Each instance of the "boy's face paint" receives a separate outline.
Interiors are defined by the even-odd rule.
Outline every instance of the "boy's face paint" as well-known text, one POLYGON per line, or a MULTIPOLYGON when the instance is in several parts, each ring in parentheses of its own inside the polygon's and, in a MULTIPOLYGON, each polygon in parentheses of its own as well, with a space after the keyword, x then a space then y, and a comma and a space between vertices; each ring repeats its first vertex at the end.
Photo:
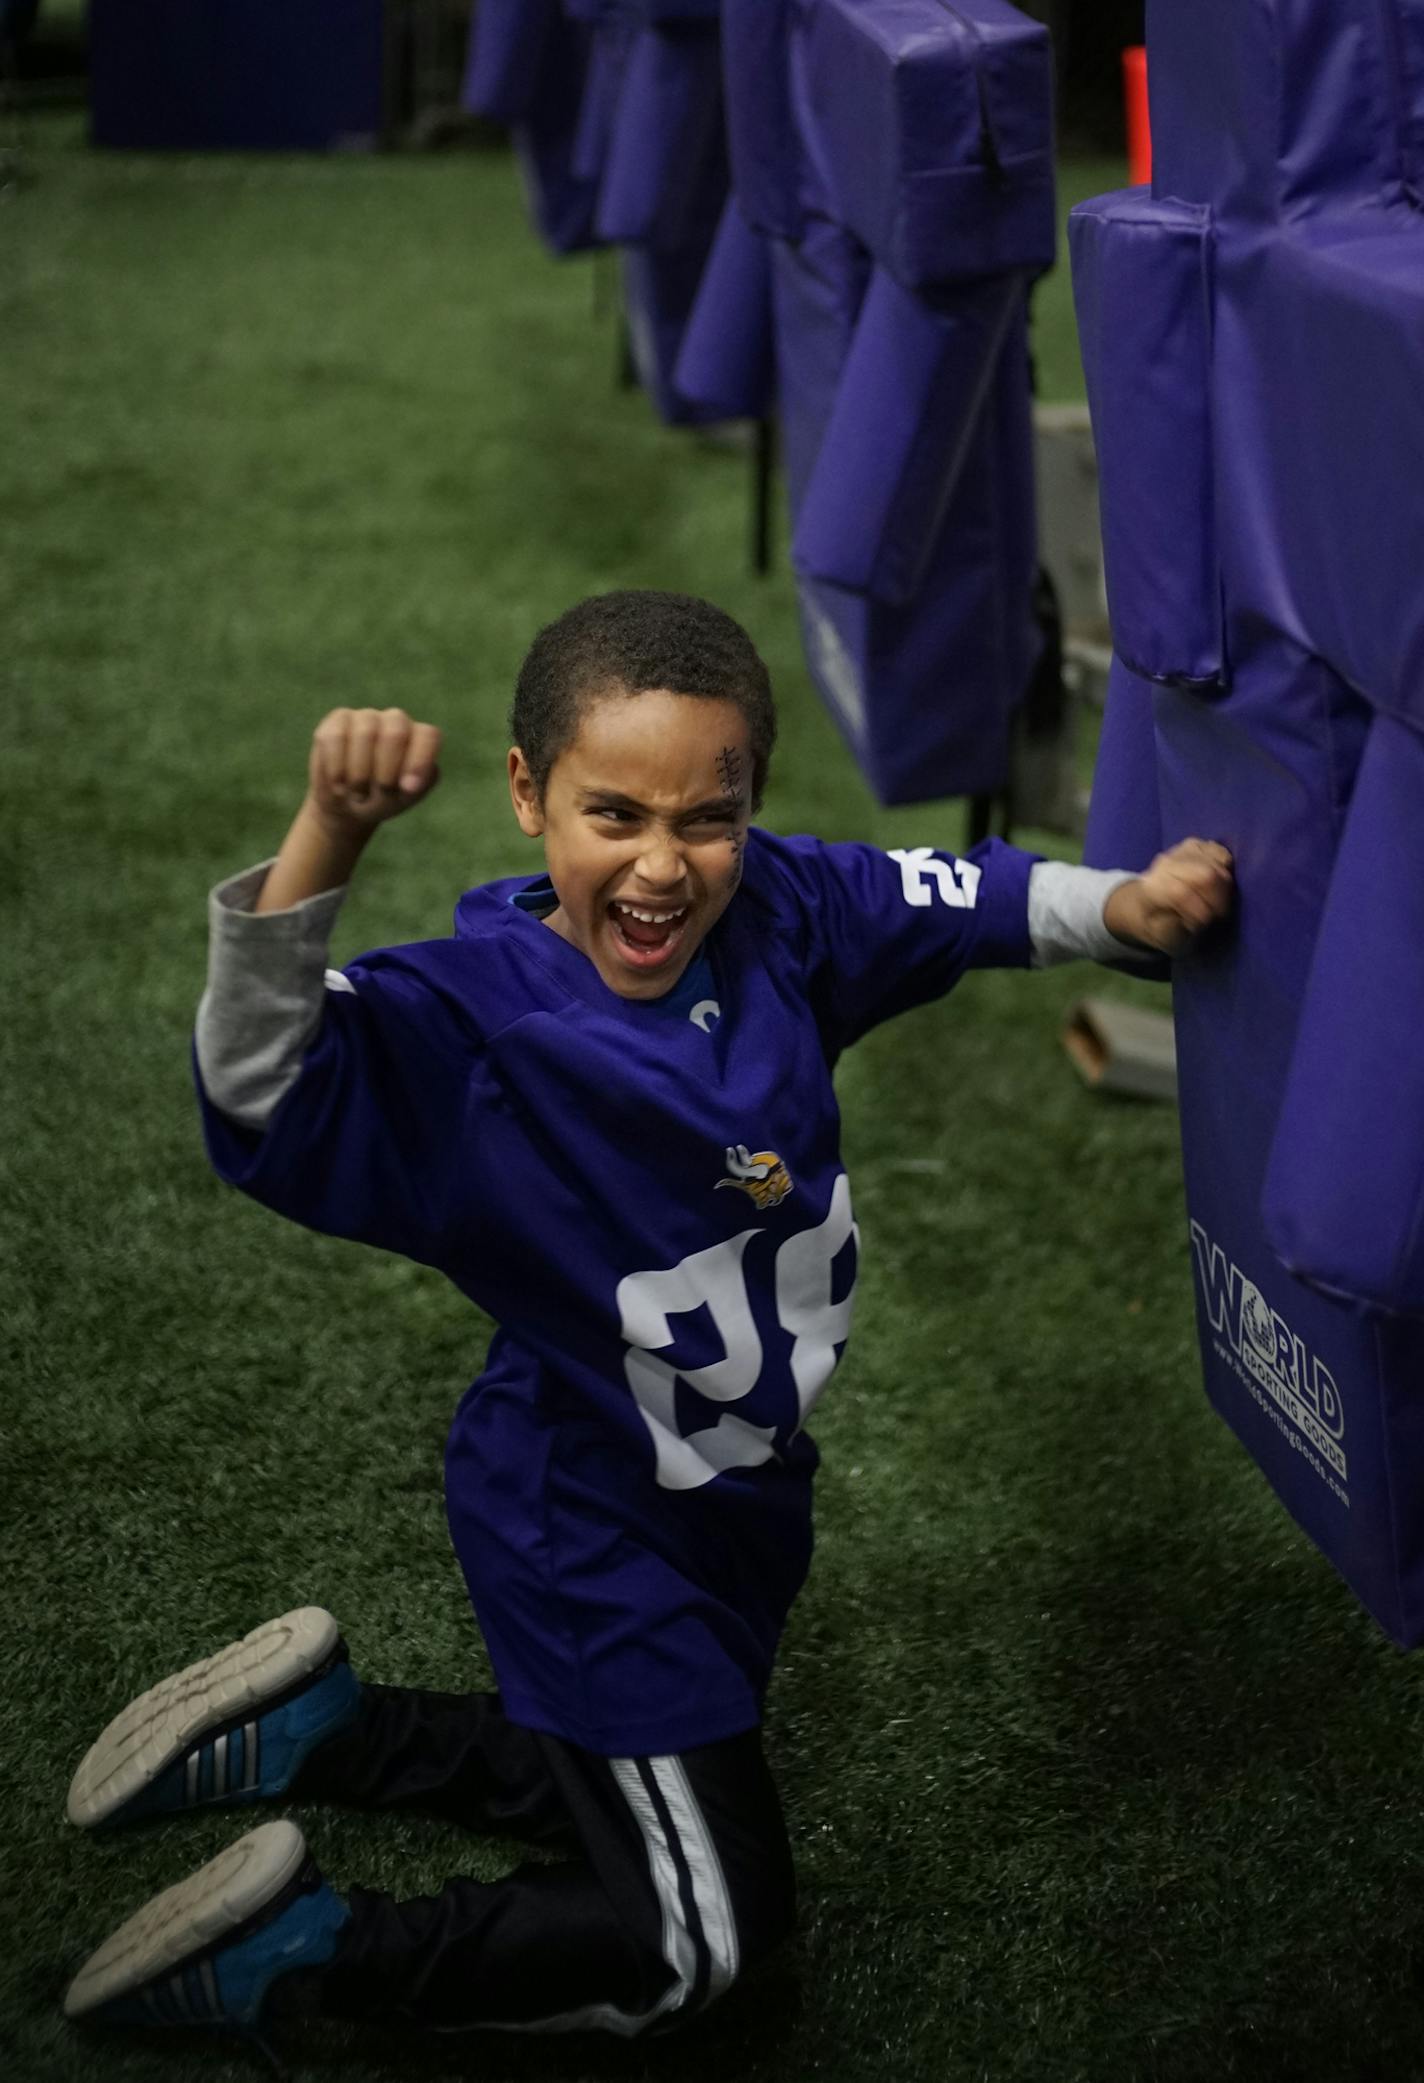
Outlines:
POLYGON ((654 690, 597 698, 585 711, 577 736, 554 763, 541 802, 519 749, 509 754, 510 784, 516 815, 525 834, 543 837, 548 870, 559 903, 545 922, 590 958, 607 987, 626 999, 656 999, 673 989, 737 889, 749 812, 750 743, 746 720, 735 703, 654 690))
MULTIPOLYGON (((731 805, 739 805, 743 798, 743 780, 745 765, 741 750, 736 745, 725 745, 718 755, 717 769, 724 799, 731 805)), ((742 871, 746 832, 745 822, 739 821, 730 836, 733 865, 733 887, 740 883, 742 871)))

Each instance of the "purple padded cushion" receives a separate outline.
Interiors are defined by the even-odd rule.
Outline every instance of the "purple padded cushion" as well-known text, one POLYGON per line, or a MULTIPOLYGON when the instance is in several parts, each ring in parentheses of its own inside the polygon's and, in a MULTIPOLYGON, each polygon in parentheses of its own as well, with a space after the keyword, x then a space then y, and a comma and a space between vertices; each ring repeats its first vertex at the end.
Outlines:
POLYGON ((748 226, 735 197, 729 195, 681 342, 673 377, 676 392, 714 417, 765 417, 771 410, 775 385, 771 298, 771 257, 767 241, 748 226))
MULTIPOLYGON (((1032 457, 1028 415, 1024 299, 1020 287, 987 395, 973 421, 941 525, 929 544, 919 592, 911 602, 897 602, 798 573, 798 591, 808 665, 863 771, 882 802, 895 803, 998 788, 1006 771, 1010 720, 1033 663, 1029 603, 1034 561, 1032 457)), ((831 227, 810 225, 801 247, 773 247, 780 401, 793 513, 808 513, 821 433, 832 410, 852 333, 865 256, 857 241, 831 227)))
POLYGON ((1149 0, 1148 37, 1154 195, 1210 203, 1220 213, 1258 221, 1303 219, 1331 207, 1374 204, 1398 178, 1399 47, 1390 20, 1417 19, 1419 0, 1189 0, 1149 0))
POLYGON ((597 186, 577 172, 575 156, 589 45, 587 33, 574 24, 567 24, 561 33, 551 38, 546 50, 541 89, 528 115, 513 127, 512 136, 525 183, 530 211, 539 234, 553 251, 566 254, 597 244, 593 221, 597 186))
POLYGON ((1392 20, 1395 51, 1397 90, 1395 102, 1400 170, 1410 201, 1424 207, 1424 7, 1419 0, 1384 0, 1392 20))
POLYGON ((550 37, 562 31, 559 0, 478 0, 472 14, 470 39, 461 102, 466 111, 500 122, 513 123, 530 113, 540 90, 550 37))
POLYGON ((1265 1181, 1263 1207, 1267 1236, 1284 1264, 1326 1290, 1385 1310, 1424 1313, 1424 900, 1424 739, 1408 724, 1380 715, 1370 731, 1324 906, 1265 1181))
POLYGON ((1317 217, 1288 236, 1219 255, 1218 327, 1238 376, 1215 386, 1219 482, 1238 522, 1223 546, 1226 584, 1241 606, 1329 658, 1340 674, 1382 707, 1424 723, 1424 418, 1424 214, 1406 206, 1317 217), (1247 381, 1247 370, 1270 370, 1266 380, 1247 381))
POLYGON ((1080 333, 1098 461, 1105 572, 1114 650, 1133 671, 1147 679, 1199 686, 1219 685, 1223 672, 1220 592, 1213 513, 1213 466, 1209 409, 1211 249, 1210 213, 1203 207, 1154 200, 1142 189, 1100 197, 1073 211, 1070 242, 1080 333))
POLYGON ((672 34, 649 28, 635 34, 624 62, 602 175, 595 221, 599 238, 618 244, 653 244, 669 250, 699 240, 705 249, 725 196, 727 183, 719 50, 716 32, 699 28, 672 34))
POLYGON ((940 309, 915 298, 885 271, 876 271, 861 311, 794 531, 791 557, 798 570, 894 603, 907 604, 919 592, 1013 320, 1022 306, 1022 286, 1014 274, 992 276, 966 287, 940 309))
POLYGON ((616 116, 623 77, 632 41, 632 31, 619 19, 597 27, 589 40, 588 58, 577 116, 571 161, 572 174, 596 187, 602 178, 616 116))
POLYGON ((936 0, 819 0, 806 14, 800 97, 821 140, 819 159, 836 215, 908 289, 1015 268, 1046 269, 1053 264, 1056 229, 1052 151, 1052 53, 1047 31, 1003 0, 966 0, 951 8, 936 0))
POLYGON ((796 241, 801 235, 803 216, 799 182, 800 150, 793 122, 790 77, 790 34, 797 11, 792 0, 724 0, 721 30, 724 72, 727 80, 727 135, 735 190, 747 223, 765 235, 796 241))
POLYGON ((1095 867, 1144 869, 1163 847, 1161 814, 1158 796, 1157 749, 1151 689, 1115 656, 1111 662, 1102 729, 1097 752, 1083 848, 1084 862, 1095 867))
POLYGON ((667 424, 695 423, 720 416, 714 405, 681 394, 674 377, 679 349, 705 264, 705 248, 700 246, 661 251, 653 248, 628 246, 622 250, 622 272, 629 343, 638 380, 667 424))

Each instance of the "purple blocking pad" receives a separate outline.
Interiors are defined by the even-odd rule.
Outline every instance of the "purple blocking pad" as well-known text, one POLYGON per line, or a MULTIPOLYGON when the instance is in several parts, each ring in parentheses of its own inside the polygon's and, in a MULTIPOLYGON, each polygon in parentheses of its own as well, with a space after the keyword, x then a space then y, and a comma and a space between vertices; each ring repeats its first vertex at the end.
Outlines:
POLYGON ((1110 665, 1106 700, 1084 839, 1084 860, 1099 867, 1144 866, 1162 849, 1162 823, 1158 792, 1156 742, 1151 689, 1114 655, 1110 665))
POLYGON ((702 401, 684 394, 674 377, 690 315, 705 268, 703 246, 665 252, 629 245, 622 252, 622 276, 629 345, 638 380, 664 422, 671 425, 693 424, 723 418, 725 409, 720 400, 702 401))
POLYGON ((937 0, 821 0, 807 9, 798 65, 802 107, 814 114, 820 165, 833 212, 908 289, 930 291, 947 281, 1052 265, 1055 251, 1052 168, 1052 79, 1046 33, 1005 0, 978 0, 951 8, 937 0))
POLYGON ((626 56, 600 184, 596 223, 601 240, 676 252, 696 243, 704 259, 727 189, 728 178, 723 129, 720 50, 716 23, 670 34, 660 26, 644 27, 634 35, 626 56))
MULTIPOLYGON (((626 51, 600 179, 596 225, 600 237, 623 248, 623 288, 632 354, 639 380, 665 422, 679 424, 720 416, 720 401, 705 402, 680 390, 674 373, 698 286, 709 261, 728 191, 719 36, 715 9, 689 7, 670 16, 666 4, 644 7, 647 19, 634 29, 626 51)), ((619 33, 617 15, 604 35, 619 33)))
POLYGON ((802 230, 801 175, 802 153, 793 118, 790 61, 792 26, 800 0, 722 0, 722 47, 727 94, 726 122, 735 191, 748 225, 768 238, 799 240, 802 230))
POLYGON ((1281 1260, 1329 1292, 1382 1309, 1424 1315, 1424 857, 1424 739, 1412 725, 1380 714, 1373 721, 1324 905, 1266 1175, 1264 1209, 1268 1237, 1281 1260))
POLYGON ((710 406, 677 390, 674 369, 699 279, 708 259, 727 195, 728 175, 723 123, 718 0, 482 0, 474 15, 464 105, 510 123, 535 223, 546 243, 560 254, 611 243, 624 249, 623 281, 633 363, 662 418, 677 423, 721 415, 720 399, 710 406))
POLYGON ((1069 231, 1083 356, 1097 453, 1108 600, 1115 654, 1143 678, 1204 687, 1219 683, 1222 670, 1221 616, 1215 535, 1208 399, 1211 231, 1208 210, 1132 192, 1087 203, 1073 213, 1069 231), (1112 379, 1125 366, 1134 372, 1130 387, 1112 379))
POLYGON ((797 570, 900 606, 913 600, 921 588, 945 512, 973 440, 1008 332, 1022 307, 1022 290, 1016 277, 992 277, 965 287, 942 313, 909 293, 883 270, 876 271, 859 314, 808 482, 791 551, 797 570), (947 438, 936 444, 925 439, 926 422, 946 429, 947 438))
MULTIPOLYGON (((1033 578, 1032 488, 1028 417, 1022 408, 1027 378, 1023 304, 1016 300, 1010 335, 959 467, 948 518, 936 538, 918 598, 905 607, 880 600, 872 593, 799 575, 798 596, 808 663, 833 715, 883 800, 906 803, 961 792, 991 792, 1006 771, 1012 706, 951 699, 952 689, 1022 689, 1033 664, 1033 632, 1027 618, 1005 612, 1005 602, 1027 597, 1033 578), (942 696, 927 710, 926 688, 942 696)), ((808 384, 802 398, 783 388, 783 418, 789 462, 797 461, 793 408, 814 412, 816 393, 808 384)), ((795 310, 788 291, 806 248, 778 250, 778 309, 795 310)), ((794 283, 799 298, 816 311, 827 286, 818 271, 803 269, 794 283)), ((825 377, 808 356, 804 371, 825 377)), ((842 289, 855 280, 850 266, 842 289)))
POLYGON ((1424 0, 1202 0, 1193 8, 1149 0, 1148 38, 1154 141, 1154 188, 1101 199, 1075 214, 1070 237, 1101 480, 1116 663, 1090 826, 1090 857, 1140 864, 1156 844, 1145 802, 1155 792, 1164 844, 1194 832, 1224 841, 1237 857, 1238 918, 1176 966, 1175 1008, 1190 1248, 1207 1393, 1289 1508, 1392 1637, 1408 1646, 1424 1639, 1424 1076, 1417 1036, 1424 1007, 1424 738, 1424 609, 1417 582, 1424 530, 1424 226, 1413 180, 1424 0))
MULTIPOLYGON (((572 170, 579 179, 598 189, 609 151, 625 69, 634 31, 619 19, 609 21, 591 38, 572 150, 572 170)), ((595 223, 596 235, 601 242, 603 235, 595 223)))
POLYGON ((1010 723, 1037 653, 1031 592, 1036 561, 1026 309, 1029 280, 1053 258, 1054 230, 1049 47, 1046 32, 1000 0, 944 8, 937 0, 807 0, 795 8, 764 0, 727 0, 723 20, 734 189, 745 221, 770 244, 778 397, 807 665, 871 785, 885 802, 998 790, 1006 780, 1010 723))
POLYGON ((577 167, 579 121, 589 57, 589 37, 583 23, 569 19, 557 0, 481 0, 475 12, 461 104, 472 113, 509 123, 532 218, 543 241, 558 254, 579 251, 596 243, 593 228, 596 187, 577 167))
POLYGON ((676 392, 714 418, 763 417, 770 413, 774 391, 774 346, 772 324, 770 253, 766 242, 749 228, 735 195, 729 194, 679 347, 672 381, 676 392))
POLYGON ((528 113, 540 91, 549 41, 559 31, 561 14, 559 0, 477 0, 472 12, 462 104, 467 110, 498 122, 515 123, 528 113))

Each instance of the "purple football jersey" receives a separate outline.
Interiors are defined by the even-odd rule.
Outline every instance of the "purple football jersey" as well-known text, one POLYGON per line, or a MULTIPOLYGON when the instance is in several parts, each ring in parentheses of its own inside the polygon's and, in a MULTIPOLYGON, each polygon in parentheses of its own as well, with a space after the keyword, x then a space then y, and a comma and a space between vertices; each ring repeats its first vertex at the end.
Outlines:
POLYGON ((529 879, 491 883, 460 898, 454 937, 370 953, 347 966, 347 989, 331 989, 300 1075, 261 1134, 233 1124, 201 1095, 210 1157, 222 1177, 308 1227, 390 1248, 439 1269, 502 1326, 452 1425, 445 1472, 449 1524, 510 1717, 606 1754, 669 1753, 731 1735, 757 1722, 779 1635, 810 1558, 814 1446, 803 1427, 849 1336, 858 1247, 831 1073, 840 1050, 882 1019, 948 991, 966 968, 1028 964, 1028 855, 993 840, 962 859, 926 848, 887 852, 751 831, 742 886, 705 944, 704 996, 636 1004, 610 992, 587 957, 532 915, 529 879))

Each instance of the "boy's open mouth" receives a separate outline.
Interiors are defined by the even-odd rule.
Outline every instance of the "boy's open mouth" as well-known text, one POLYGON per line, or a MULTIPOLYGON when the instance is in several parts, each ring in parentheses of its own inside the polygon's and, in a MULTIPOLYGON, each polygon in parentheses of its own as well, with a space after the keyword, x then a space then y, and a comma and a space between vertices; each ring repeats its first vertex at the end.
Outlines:
POLYGON ((637 969, 651 970, 661 966, 672 958, 681 942, 687 923, 689 906, 685 905, 672 910, 635 906, 624 900, 613 900, 606 908, 620 956, 637 969))

